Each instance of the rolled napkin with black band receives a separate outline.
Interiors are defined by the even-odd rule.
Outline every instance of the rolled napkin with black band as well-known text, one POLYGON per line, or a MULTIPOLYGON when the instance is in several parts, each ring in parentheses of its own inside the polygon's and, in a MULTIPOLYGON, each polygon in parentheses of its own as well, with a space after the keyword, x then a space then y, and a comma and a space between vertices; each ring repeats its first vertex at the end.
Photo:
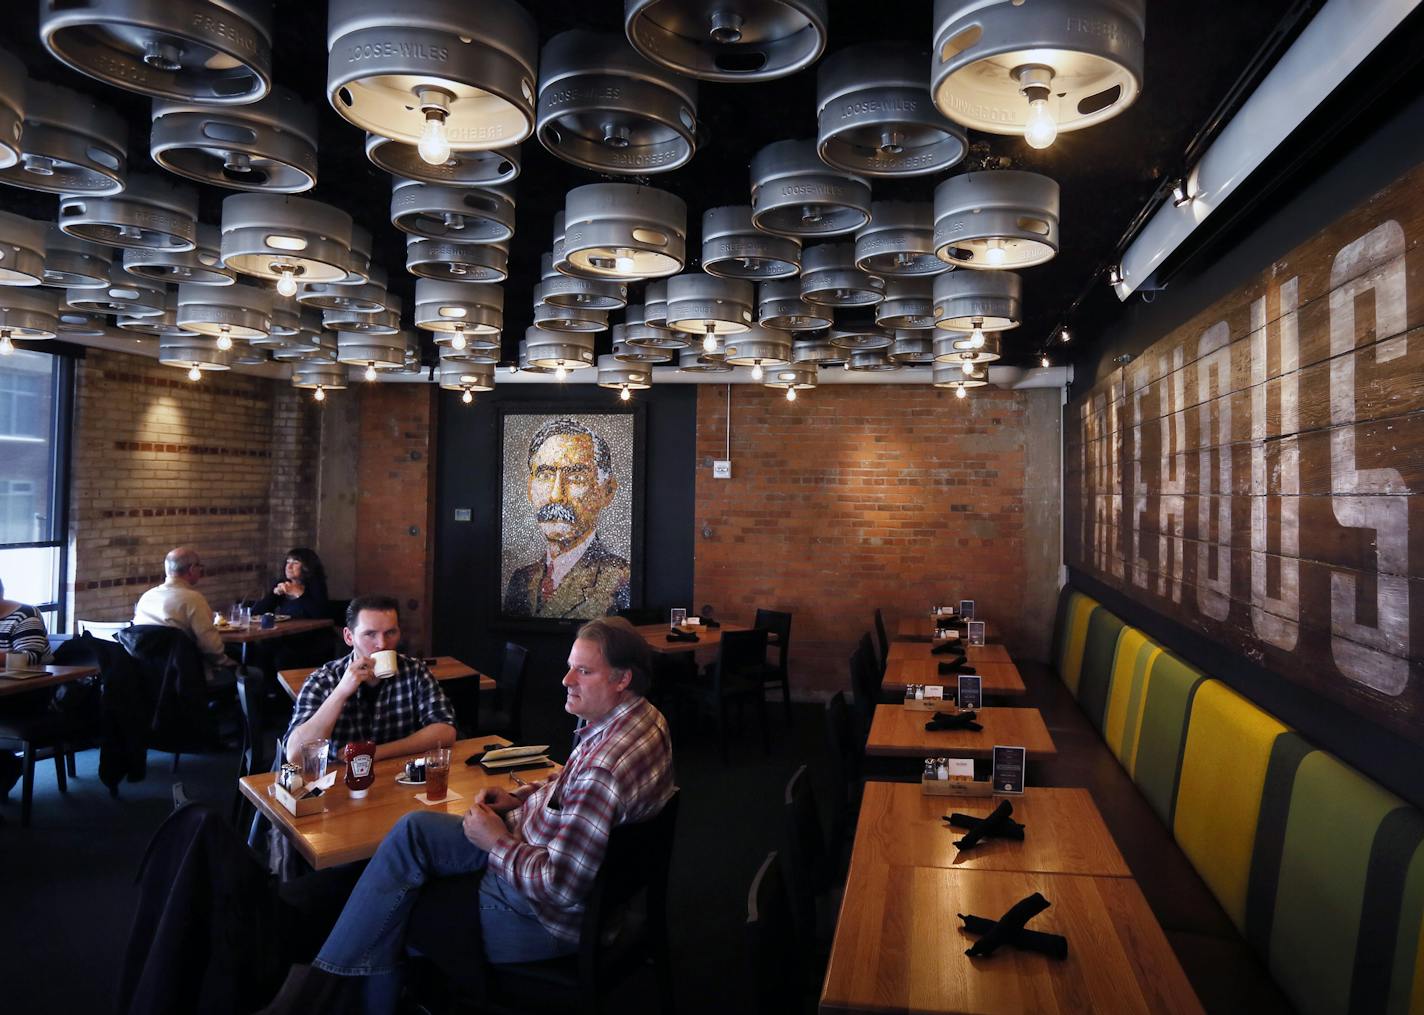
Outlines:
POLYGON ((720 622, 708 617, 703 617, 701 620, 701 625, 709 629, 720 629, 720 622))
POLYGON ((972 710, 954 714, 939 712, 935 713, 933 719, 925 724, 925 730, 930 731, 959 730, 976 731, 982 731, 982 725, 974 721, 976 717, 976 712, 972 710))
POLYGON ((941 655, 953 653, 962 653, 961 647, 957 640, 948 640, 931 648, 931 653, 937 655, 941 655))
MULTIPOLYGON (((967 830, 977 828, 985 819, 956 812, 941 818, 950 826, 967 830)), ((1002 827, 993 834, 997 838, 1023 841, 1024 837, 1025 825, 1008 818, 1002 827)))
POLYGON ((941 675, 951 675, 955 674, 974 675, 977 673, 975 667, 966 663, 963 657, 959 657, 958 659, 947 662, 941 662, 938 666, 938 673, 941 675))
MULTIPOLYGON (((1068 944, 1066 938, 1061 935, 1030 930, 1025 928, 1016 932, 1008 941, 1018 949, 1037 952, 1058 959, 1066 959, 1068 952, 1068 944)), ((978 916, 959 914, 964 923, 963 929, 971 934, 986 935, 996 926, 994 921, 978 916)))
POLYGON ((1005 837, 1001 834, 1011 825, 1017 826, 1019 833, 1018 838, 1022 838, 1023 827, 1012 821, 1012 804, 1007 800, 1002 800, 991 814, 971 828, 965 836, 955 842, 957 850, 966 850, 972 848, 985 838, 994 837, 1005 837))
POLYGON ((698 635, 694 632, 685 632, 674 629, 667 634, 667 642, 697 642, 700 640, 698 635))
MULTIPOLYGON (((971 957, 989 957, 1002 944, 1013 943, 1018 934, 1023 931, 1027 922, 1051 905, 1040 893, 1036 892, 1015 904, 964 953, 971 957)), ((967 930, 969 917, 964 914, 957 914, 965 921, 967 930)), ((1066 942, 1063 950, 1066 956, 1066 942)))

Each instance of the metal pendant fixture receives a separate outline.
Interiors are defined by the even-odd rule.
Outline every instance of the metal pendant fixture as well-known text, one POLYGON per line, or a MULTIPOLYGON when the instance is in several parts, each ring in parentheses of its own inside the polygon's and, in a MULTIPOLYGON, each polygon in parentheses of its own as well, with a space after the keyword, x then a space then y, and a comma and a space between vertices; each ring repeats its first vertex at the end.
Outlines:
POLYGON ((800 281, 765 282, 758 287, 757 322, 764 327, 793 332, 816 331, 830 326, 834 320, 829 310, 809 304, 801 298, 800 281))
POLYGON ((275 87, 267 97, 250 105, 216 106, 161 100, 153 104, 149 151, 154 161, 171 172, 196 181, 238 190, 274 193, 297 193, 309 190, 317 183, 317 118, 315 110, 286 88, 275 87))
POLYGON ((612 353, 597 357, 597 386, 620 391, 620 399, 627 401, 632 390, 646 390, 652 386, 652 371, 650 366, 633 364, 618 360, 612 353))
POLYGON ((275 295, 273 301, 271 323, 271 335, 281 338, 287 338, 297 334, 300 329, 302 309, 293 301, 275 295))
POLYGON ((291 382, 294 388, 314 391, 314 400, 324 401, 326 392, 344 390, 348 385, 348 372, 346 367, 322 362, 303 361, 294 364, 291 382))
POLYGON ((457 240, 468 243, 502 242, 512 238, 515 221, 515 204, 511 189, 455 187, 397 178, 394 182, 391 203, 391 223, 404 232, 435 239, 457 240))
POLYGON ((65 302, 72 308, 88 312, 134 316, 158 316, 162 314, 166 301, 166 287, 161 283, 128 273, 120 264, 112 264, 109 284, 102 288, 68 289, 65 294, 65 302))
POLYGON ((160 0, 40 0, 40 35, 51 55, 78 71, 115 87, 160 98, 219 104, 247 104, 264 98, 271 85, 272 3, 268 0, 160 0))
POLYGON ((704 214, 702 224, 702 268, 709 274, 758 282, 796 277, 800 269, 801 245, 797 238, 770 234, 757 229, 753 224, 750 206, 725 206, 708 209, 704 214))
POLYGON ((673 350, 669 349, 635 343, 629 340, 630 326, 626 323, 612 325, 612 356, 621 363, 648 364, 669 363, 673 357, 673 350))
POLYGON ((45 249, 44 284, 55 287, 76 289, 101 288, 108 285, 112 266, 112 252, 109 247, 71 236, 52 223, 46 226, 45 249))
POLYGON ((103 337, 109 333, 107 316, 77 310, 61 305, 58 311, 57 337, 66 338, 86 338, 103 337))
POLYGON ((504 281, 508 276, 508 243, 477 244, 407 235, 406 264, 408 272, 417 277, 447 281, 495 283, 504 281))
POLYGON ((733 365, 752 367, 752 380, 762 380, 765 368, 790 365, 792 353, 792 341, 790 333, 775 331, 757 326, 748 331, 727 340, 724 353, 726 362, 733 365))
POLYGON ((655 188, 617 183, 581 185, 566 195, 564 255, 575 273, 603 278, 631 280, 670 276, 682 270, 685 262, 687 205, 677 196, 655 188))
POLYGON ((930 99, 925 69, 928 54, 916 46, 899 43, 869 43, 843 48, 823 61, 818 70, 817 120, 819 156, 829 165, 850 172, 882 177, 923 175, 945 171, 962 160, 967 151, 966 133, 937 110, 930 99))
POLYGON ((719 351, 718 337, 747 332, 753 325, 752 307, 755 297, 754 286, 744 280, 721 278, 700 272, 675 276, 668 281, 668 328, 702 337, 702 353, 711 354, 719 351))
POLYGON ((13 166, 20 160, 22 152, 21 144, 27 83, 27 72, 23 63, 8 53, 0 50, 0 170, 13 166))
POLYGON ((1146 0, 1039 0, 1027 5, 1011 0, 935 0, 930 85, 934 103, 942 113, 965 127, 996 134, 1021 134, 1032 148, 1048 148, 1059 132, 1077 130, 1116 116, 1133 103, 1142 86, 1146 0))
MULTIPOLYGON (((686 334, 649 324, 646 318, 646 305, 630 304, 625 311, 623 324, 615 327, 614 342, 624 341, 631 346, 663 353, 668 353, 685 348, 692 343, 686 334), (616 328, 623 328, 621 333, 616 328)), ((666 309, 663 313, 665 321, 666 309)))
POLYGON ((528 340, 521 339, 518 344, 517 371, 539 374, 549 374, 555 372, 554 368, 549 368, 532 365, 528 357, 528 340))
POLYGON ((647 282, 644 291, 644 323, 649 327, 661 330, 670 330, 667 326, 667 288, 668 284, 666 278, 647 282))
POLYGON ((828 17, 826 0, 625 0, 624 25, 629 42, 645 57, 679 73, 707 80, 731 82, 765 81, 789 75, 813 63, 824 52, 827 36, 828 17))
POLYGON ((377 334, 392 334, 401 330, 402 301, 397 295, 388 291, 385 297, 385 309, 372 313, 359 311, 349 307, 321 311, 323 327, 328 330, 377 334))
POLYGON ((609 330, 609 311, 561 306, 536 301, 533 308, 533 322, 536 327, 549 332, 588 334, 609 330))
POLYGON ((296 295, 298 283, 342 281, 348 277, 351 259, 352 216, 334 207, 306 198, 272 194, 245 193, 229 196, 223 200, 221 250, 223 264, 241 274, 276 282, 278 294, 290 298, 296 295))
POLYGON ((46 224, 18 215, 0 211, 0 286, 33 286, 45 284, 46 250, 46 224))
POLYGON ((503 328, 504 293, 500 286, 490 284, 451 282, 420 278, 416 283, 414 321, 417 327, 437 332, 437 343, 444 334, 457 350, 476 336, 487 336, 478 344, 487 345, 491 341, 498 343, 498 334, 503 328))
POLYGON ((541 257, 541 282, 534 287, 534 299, 536 303, 546 303, 559 307, 607 311, 620 309, 627 305, 628 295, 628 283, 614 280, 592 279, 563 275, 554 269, 551 254, 547 253, 541 257))
POLYGON ((887 282, 884 300, 876 306, 876 324, 889 331, 931 329, 936 326, 933 311, 932 280, 928 278, 892 278, 887 282))
POLYGON ((894 340, 887 350, 887 354, 890 360, 903 366, 922 366, 931 364, 934 360, 933 333, 920 330, 900 330, 895 333, 894 340))
POLYGON ((477 364, 455 360, 447 360, 441 359, 438 373, 439 385, 443 390, 461 391, 467 394, 495 390, 495 366, 491 364, 477 364))
POLYGON ((957 398, 966 398, 968 389, 988 385, 987 377, 981 368, 972 368, 972 372, 966 373, 957 365, 937 362, 932 366, 932 383, 934 387, 952 390, 957 398))
POLYGON ((991 270, 1024 268, 1050 261, 1058 251, 1060 192, 1057 182, 1040 174, 1011 170, 967 173, 952 177, 936 187, 934 198, 934 245, 937 256, 955 266, 991 270))
POLYGON ((800 294, 804 301, 817 306, 844 307, 862 307, 876 305, 885 298, 886 283, 883 278, 860 270, 856 267, 854 246, 849 243, 818 244, 807 248, 803 255, 800 294))
POLYGON ((892 335, 882 330, 868 326, 849 324, 833 325, 828 334, 830 344, 849 353, 873 350, 882 350, 888 348, 893 342, 892 335))
POLYGON ((556 35, 546 43, 541 53, 537 132, 541 144, 554 155, 577 166, 608 173, 644 175, 670 171, 690 161, 696 145, 697 83, 650 62, 630 47, 625 37, 575 29, 556 35))
POLYGON ((371 163, 396 177, 456 187, 487 187, 512 183, 522 170, 519 146, 487 150, 451 151, 445 160, 433 165, 426 161, 416 146, 368 132, 365 143, 366 154, 371 163))
POLYGON ((176 323, 182 329, 211 337, 248 340, 270 336, 272 329, 273 292, 256 286, 240 284, 224 287, 183 284, 178 287, 176 323))
POLYGON ((514 0, 482 0, 477 5, 458 0, 422 0, 418 3, 393 4, 386 0, 331 0, 328 11, 328 97, 336 112, 368 132, 418 147, 420 157, 434 167, 446 162, 451 152, 508 148, 526 139, 533 130, 538 33, 534 19, 514 0))
POLYGON ((933 285, 934 313, 937 328, 954 331, 999 331, 1018 327, 1023 318, 1021 276, 1011 272, 974 272, 956 271, 937 277, 933 285))
POLYGON ((387 294, 386 285, 387 279, 386 272, 378 266, 373 265, 368 269, 369 279, 364 284, 334 283, 311 283, 301 288, 295 299, 300 305, 325 310, 350 310, 357 313, 376 313, 386 308, 387 294))
POLYGON ((185 283, 200 285, 227 286, 236 283, 236 273, 222 263, 220 249, 221 239, 219 227, 198 222, 195 247, 188 251, 136 248, 125 249, 123 256, 123 267, 132 274, 158 281, 178 284, 185 283))
POLYGON ((222 348, 214 339, 200 335, 180 333, 159 336, 159 350, 158 361, 164 365, 186 369, 190 380, 200 381, 203 373, 230 370, 235 356, 232 347, 222 348))
POLYGON ((829 168, 818 156, 814 142, 807 140, 786 140, 773 143, 759 150, 752 160, 750 169, 752 218, 756 227, 769 232, 802 237, 823 237, 855 232, 871 220, 871 191, 867 180, 829 168))
POLYGON ((405 364, 406 339, 404 334, 397 332, 389 335, 337 332, 338 363, 367 368, 366 380, 375 380, 375 371, 401 370, 405 364))
POLYGON ((687 372, 708 373, 727 373, 732 372, 734 368, 720 355, 710 355, 706 353, 699 347, 695 345, 684 349, 679 353, 678 362, 678 370, 687 372))
POLYGON ((937 333, 934 339, 934 358, 936 362, 957 364, 963 366, 996 361, 1001 358, 1001 337, 999 333, 977 333, 953 334, 937 333))
POLYGON ((818 370, 813 366, 794 364, 774 369, 767 373, 763 385, 769 388, 786 390, 788 400, 795 401, 795 392, 814 389, 818 385, 818 370))
POLYGON ((177 324, 177 294, 175 289, 169 288, 165 293, 163 310, 160 314, 146 316, 118 315, 115 322, 120 330, 159 336, 164 335, 194 334, 177 324))
POLYGON ((296 307, 291 301, 277 297, 273 302, 270 333, 266 336, 252 336, 247 340, 253 345, 283 347, 294 343, 309 346, 318 345, 323 326, 320 310, 296 307))
POLYGON ((933 234, 933 208, 929 203, 887 202, 873 202, 871 221, 855 235, 855 258, 857 267, 872 274, 895 277, 922 277, 938 275, 949 270, 951 266, 936 255, 933 234))
POLYGON ((845 367, 848 371, 857 372, 880 372, 898 370, 901 366, 898 362, 891 360, 888 355, 888 347, 873 349, 863 349, 852 351, 849 356, 845 367))
POLYGON ((29 80, 25 100, 25 116, 20 143, 20 160, 0 170, 0 182, 36 191, 76 195, 97 196, 117 194, 124 189, 127 166, 126 152, 127 126, 115 112, 70 89, 29 80))
POLYGON ((272 357, 279 361, 319 365, 335 365, 337 358, 337 340, 334 332, 322 330, 312 334, 304 330, 297 335, 271 346, 272 357))
POLYGON ((12 339, 50 339, 56 336, 59 326, 58 314, 59 310, 58 294, 45 288, 8 286, 0 288, 0 353, 7 353, 13 350, 12 339))
POLYGON ((594 335, 586 333, 549 332, 535 325, 526 329, 525 337, 528 347, 528 360, 531 365, 545 367, 558 371, 566 371, 594 366, 594 335))
POLYGON ((822 337, 800 338, 793 342, 792 359, 793 366, 814 368, 840 366, 844 364, 847 354, 845 350, 831 344, 828 338, 822 337))
POLYGON ((193 187, 156 175, 134 174, 129 177, 122 194, 103 196, 63 195, 60 200, 58 219, 61 229, 72 235, 109 246, 167 250, 181 252, 195 249, 197 234, 197 193, 193 187))

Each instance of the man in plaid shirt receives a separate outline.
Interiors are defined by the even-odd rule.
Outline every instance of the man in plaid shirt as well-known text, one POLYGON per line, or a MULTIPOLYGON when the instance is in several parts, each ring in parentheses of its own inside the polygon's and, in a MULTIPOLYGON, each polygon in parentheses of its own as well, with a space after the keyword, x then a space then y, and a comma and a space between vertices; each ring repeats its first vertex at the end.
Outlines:
POLYGON ((288 762, 301 764, 303 744, 316 739, 330 739, 332 755, 339 757, 343 744, 363 740, 377 743, 376 759, 420 753, 437 746, 453 744, 457 736, 454 708, 420 659, 399 655, 397 674, 387 678, 376 677, 372 657, 377 651, 394 650, 400 639, 398 602, 393 597, 374 595, 353 599, 348 607, 343 638, 354 651, 315 670, 301 688, 285 738, 288 762))
POLYGON ((346 977, 363 977, 364 1011, 395 1012, 406 926, 420 887, 431 878, 483 871, 477 911, 473 906, 469 919, 480 921, 485 959, 494 963, 536 961, 574 953, 584 904, 604 857, 611 830, 621 824, 646 821, 658 813, 674 793, 670 738, 664 717, 641 695, 650 674, 649 650, 643 638, 622 618, 604 618, 585 623, 576 637, 563 683, 567 693, 565 709, 583 721, 567 766, 551 780, 510 793, 493 787, 481 791, 464 817, 423 811, 404 816, 387 836, 366 869, 311 969, 297 967, 269 1011, 308 1011, 338 1003, 346 977))

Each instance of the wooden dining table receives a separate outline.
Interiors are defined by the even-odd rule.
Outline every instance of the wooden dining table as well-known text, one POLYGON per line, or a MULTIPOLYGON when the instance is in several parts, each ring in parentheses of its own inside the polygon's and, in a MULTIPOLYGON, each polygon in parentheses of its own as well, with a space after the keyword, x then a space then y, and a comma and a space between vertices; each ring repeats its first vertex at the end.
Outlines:
POLYGON ((667 640, 670 628, 667 624, 638 625, 635 629, 645 640, 651 649, 656 652, 669 653, 690 652, 717 647, 720 643, 722 633, 729 631, 736 632, 751 630, 747 626, 725 623, 716 629, 700 625, 694 630, 698 637, 696 642, 667 640))
POLYGON ((65 666, 52 665, 25 667, 26 676, 6 676, 4 671, 0 669, 0 697, 18 694, 48 688, 98 675, 100 671, 98 667, 91 665, 65 666))
MULTIPOLYGON (((896 625, 895 640, 924 641, 929 641, 934 638, 936 627, 935 623, 928 614, 900 617, 896 625)), ((984 621, 985 625, 986 637, 994 637, 995 633, 992 626, 988 621, 984 621)))
POLYGON ((976 666, 982 663, 998 663, 1013 662, 1006 647, 1000 643, 991 643, 980 646, 970 645, 961 640, 953 649, 936 655, 932 650, 944 642, 929 642, 895 641, 890 644, 886 657, 887 663, 899 660, 929 660, 940 661, 953 658, 962 651, 968 662, 976 666))
MULTIPOLYGON (((896 658, 888 659, 882 686, 884 692, 901 695, 909 684, 933 685, 948 688, 957 688, 958 674, 938 674, 938 664, 944 657, 930 656, 922 659, 896 658)), ((976 674, 981 677, 983 695, 996 697, 1020 697, 1026 695, 1027 690, 1017 666, 1012 661, 1002 662, 977 662, 973 664, 976 674)))
POLYGON ((222 624, 213 626, 225 644, 234 644, 240 646, 242 661, 245 666, 248 662, 248 645, 334 627, 331 619, 317 618, 295 618, 275 623, 271 628, 263 628, 256 617, 250 623, 243 625, 222 624))
MULTIPOLYGON (((324 811, 301 817, 292 816, 269 792, 276 776, 270 772, 248 776, 239 781, 240 793, 285 834, 299 854, 316 870, 369 858, 392 827, 405 813, 422 810, 461 815, 471 806, 475 793, 488 786, 511 790, 518 787, 508 771, 486 772, 482 766, 465 764, 467 758, 482 751, 511 744, 501 736, 485 735, 457 741, 452 748, 448 795, 443 801, 428 805, 415 798, 426 791, 424 785, 405 785, 395 782, 410 757, 387 758, 375 762, 375 780, 364 799, 352 799, 339 774, 335 786, 325 794, 327 801, 324 811)), ((544 768, 523 770, 514 773, 527 782, 536 782, 556 773, 561 766, 552 763, 544 768)))
POLYGON ((984 727, 981 731, 955 730, 926 730, 924 725, 933 718, 934 711, 908 708, 900 704, 878 704, 875 711, 865 749, 866 756, 915 758, 936 757, 983 759, 991 758, 993 746, 1023 746, 1029 761, 1041 761, 1056 758, 1057 748, 1038 710, 1033 708, 1007 707, 987 707, 976 710, 977 721, 984 727))
MULTIPOLYGON (((494 690, 497 686, 495 680, 451 656, 441 656, 426 660, 427 668, 436 681, 443 681, 479 677, 479 691, 494 690)), ((279 671, 277 675, 279 682, 294 702, 306 681, 316 668, 295 668, 279 671)))

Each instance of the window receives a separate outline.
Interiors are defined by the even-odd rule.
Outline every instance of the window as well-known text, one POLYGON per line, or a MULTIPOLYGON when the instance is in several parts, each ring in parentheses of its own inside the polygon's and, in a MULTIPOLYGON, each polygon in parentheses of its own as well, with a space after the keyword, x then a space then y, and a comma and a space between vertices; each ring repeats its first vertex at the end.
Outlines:
POLYGON ((25 350, 0 358, 0 581, 4 582, 5 596, 38 607, 51 631, 62 630, 65 621, 62 599, 67 560, 66 480, 70 429, 69 411, 73 373, 69 358, 25 350))

